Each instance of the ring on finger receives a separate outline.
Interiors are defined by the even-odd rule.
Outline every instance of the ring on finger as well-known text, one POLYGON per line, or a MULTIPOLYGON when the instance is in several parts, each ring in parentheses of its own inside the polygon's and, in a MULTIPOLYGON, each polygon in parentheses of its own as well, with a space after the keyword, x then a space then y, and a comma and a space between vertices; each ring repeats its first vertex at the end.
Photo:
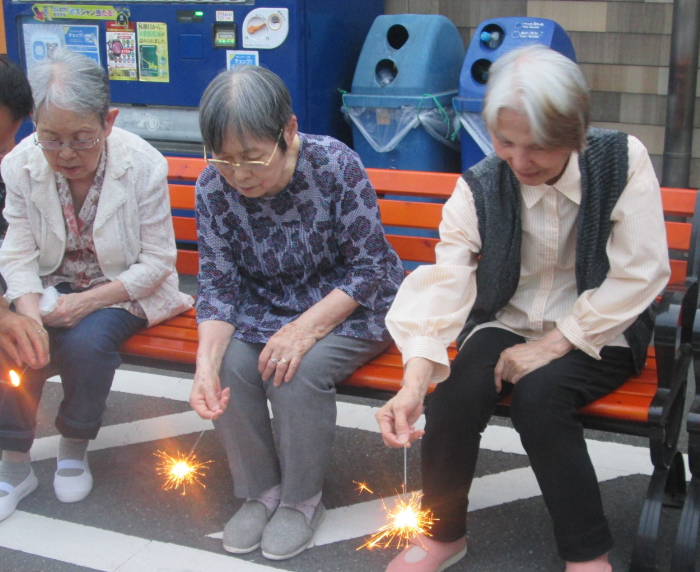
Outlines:
POLYGON ((280 361, 281 364, 287 365, 289 362, 289 360, 285 358, 282 358, 280 361))
POLYGON ((277 364, 280 360, 276 358, 270 358, 270 360, 269 361, 274 364, 277 364))

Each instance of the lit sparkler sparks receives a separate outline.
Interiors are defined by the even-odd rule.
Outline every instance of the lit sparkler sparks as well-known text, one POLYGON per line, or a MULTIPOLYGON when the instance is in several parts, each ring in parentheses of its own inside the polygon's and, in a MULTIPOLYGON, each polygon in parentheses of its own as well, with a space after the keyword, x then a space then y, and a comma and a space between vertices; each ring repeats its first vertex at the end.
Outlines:
POLYGON ((0 383, 7 385, 11 385, 18 388, 21 382, 21 377, 24 373, 28 367, 28 365, 24 367, 24 368, 19 375, 15 370, 9 370, 9 377, 10 377, 9 381, 4 380, 0 380, 0 383))
POLYGON ((162 459, 157 468, 158 473, 166 476, 166 480, 162 488, 166 490, 176 489, 180 487, 183 489, 182 496, 186 495, 186 485, 200 484, 204 489, 207 486, 198 479, 204 476, 204 471, 212 461, 198 462, 194 451, 206 429, 202 431, 187 456, 177 452, 176 456, 172 456, 162 451, 158 451, 153 454, 162 459))
POLYGON ((411 540, 418 535, 431 536, 430 530, 434 521, 430 509, 423 510, 419 504, 423 494, 415 491, 406 499, 401 496, 397 497, 396 503, 393 509, 389 509, 382 500, 383 507, 390 522, 383 526, 362 545, 357 550, 364 548, 371 550, 375 548, 389 548, 395 540, 396 547, 401 548, 409 545, 411 540))
MULTIPOLYGON (((404 446, 404 471, 403 494, 398 496, 393 509, 389 509, 382 498, 382 506, 389 522, 383 526, 362 545, 357 550, 364 548, 371 550, 375 548, 388 548, 395 540, 397 548, 401 548, 410 544, 411 540, 419 535, 431 536, 430 531, 434 521, 431 510, 421 508, 422 493, 414 491, 407 495, 407 448, 404 446)), ((355 483, 361 486, 365 483, 355 483)))
POLYGON ((182 487, 182 496, 186 495, 186 485, 200 484, 204 489, 206 485, 200 481, 199 477, 205 476, 203 470, 213 461, 199 462, 194 454, 184 455, 179 452, 176 456, 172 456, 162 451, 156 451, 155 455, 161 459, 157 469, 158 473, 166 476, 166 480, 162 488, 166 490, 176 489, 182 487))
POLYGON ((365 491, 371 494, 374 494, 372 490, 370 489, 366 483, 362 482, 353 481, 353 483, 357 485, 356 490, 358 490, 358 493, 361 494, 365 491))

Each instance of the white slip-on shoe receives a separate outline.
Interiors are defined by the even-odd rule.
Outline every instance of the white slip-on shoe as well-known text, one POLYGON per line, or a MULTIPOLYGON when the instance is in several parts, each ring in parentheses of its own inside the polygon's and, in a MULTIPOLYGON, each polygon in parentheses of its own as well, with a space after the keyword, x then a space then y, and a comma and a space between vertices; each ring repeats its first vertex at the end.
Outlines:
POLYGON ((7 492, 8 494, 0 498, 0 521, 4 520, 14 512, 19 501, 23 498, 27 496, 37 488, 38 481, 33 471, 30 466, 30 473, 19 485, 13 486, 8 483, 0 482, 0 490, 7 492))
POLYGON ((53 484, 55 493, 58 500, 64 503, 71 503, 80 501, 87 497, 93 486, 93 480, 87 460, 87 451, 82 461, 68 459, 57 462, 57 471, 55 475, 53 484), (61 476, 57 472, 66 469, 72 469, 83 470, 82 474, 75 476, 61 476))

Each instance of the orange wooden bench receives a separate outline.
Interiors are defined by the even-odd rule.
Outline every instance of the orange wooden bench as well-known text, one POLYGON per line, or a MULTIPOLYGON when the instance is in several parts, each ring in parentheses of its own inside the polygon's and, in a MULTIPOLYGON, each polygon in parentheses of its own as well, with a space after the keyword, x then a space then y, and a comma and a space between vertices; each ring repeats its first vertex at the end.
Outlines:
MULTIPOLYGON (((685 397, 686 378, 691 360, 690 343, 698 295, 697 280, 700 250, 696 246, 699 224, 694 224, 698 194, 696 190, 662 189, 664 212, 675 221, 667 223, 668 245, 673 258, 671 285, 659 299, 660 309, 655 331, 655 346, 651 348, 645 369, 615 392, 580 410, 582 421, 587 428, 648 437, 654 470, 643 509, 630 570, 655 570, 656 546, 662 501, 671 498, 676 505, 682 504, 685 488, 684 458, 676 451, 685 397)), ((385 226, 436 230, 441 219, 442 204, 413 201, 413 197, 448 199, 454 188, 457 176, 452 174, 366 169, 378 194, 382 220, 385 226)), ((192 310, 135 335, 123 345, 124 361, 153 365, 153 361, 166 368, 193 371, 197 346, 196 314, 192 310)), ((170 192, 173 220, 178 247, 178 273, 195 276, 198 270, 197 237, 194 217, 194 182, 205 165, 202 159, 169 157, 170 192)), ((338 392, 385 398, 399 390, 403 370, 401 356, 393 344, 387 351, 359 369, 338 387, 338 392)), ((387 234, 388 238, 402 260, 423 263, 434 263, 437 239, 387 234)), ((497 415, 508 416, 508 401, 504 400, 497 407, 497 415)), ((449 351, 451 359, 457 353, 454 344, 449 351)))

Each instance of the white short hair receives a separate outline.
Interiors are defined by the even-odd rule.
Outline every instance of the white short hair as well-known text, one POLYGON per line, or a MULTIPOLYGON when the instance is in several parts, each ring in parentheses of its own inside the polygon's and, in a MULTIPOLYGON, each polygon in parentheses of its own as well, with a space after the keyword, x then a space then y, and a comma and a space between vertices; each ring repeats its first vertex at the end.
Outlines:
POLYGON ((29 73, 29 79, 34 97, 36 109, 35 121, 43 108, 52 106, 82 114, 95 114, 103 126, 109 109, 110 99, 109 82, 105 70, 92 59, 64 48, 59 48, 51 57, 33 66, 29 73))
POLYGON ((483 118, 489 130, 497 128, 500 109, 510 109, 527 116, 535 141, 546 148, 567 148, 582 151, 585 147, 586 134, 590 121, 589 94, 582 72, 575 62, 555 51, 542 45, 536 44, 508 52, 496 61, 490 68, 483 110, 483 118))

